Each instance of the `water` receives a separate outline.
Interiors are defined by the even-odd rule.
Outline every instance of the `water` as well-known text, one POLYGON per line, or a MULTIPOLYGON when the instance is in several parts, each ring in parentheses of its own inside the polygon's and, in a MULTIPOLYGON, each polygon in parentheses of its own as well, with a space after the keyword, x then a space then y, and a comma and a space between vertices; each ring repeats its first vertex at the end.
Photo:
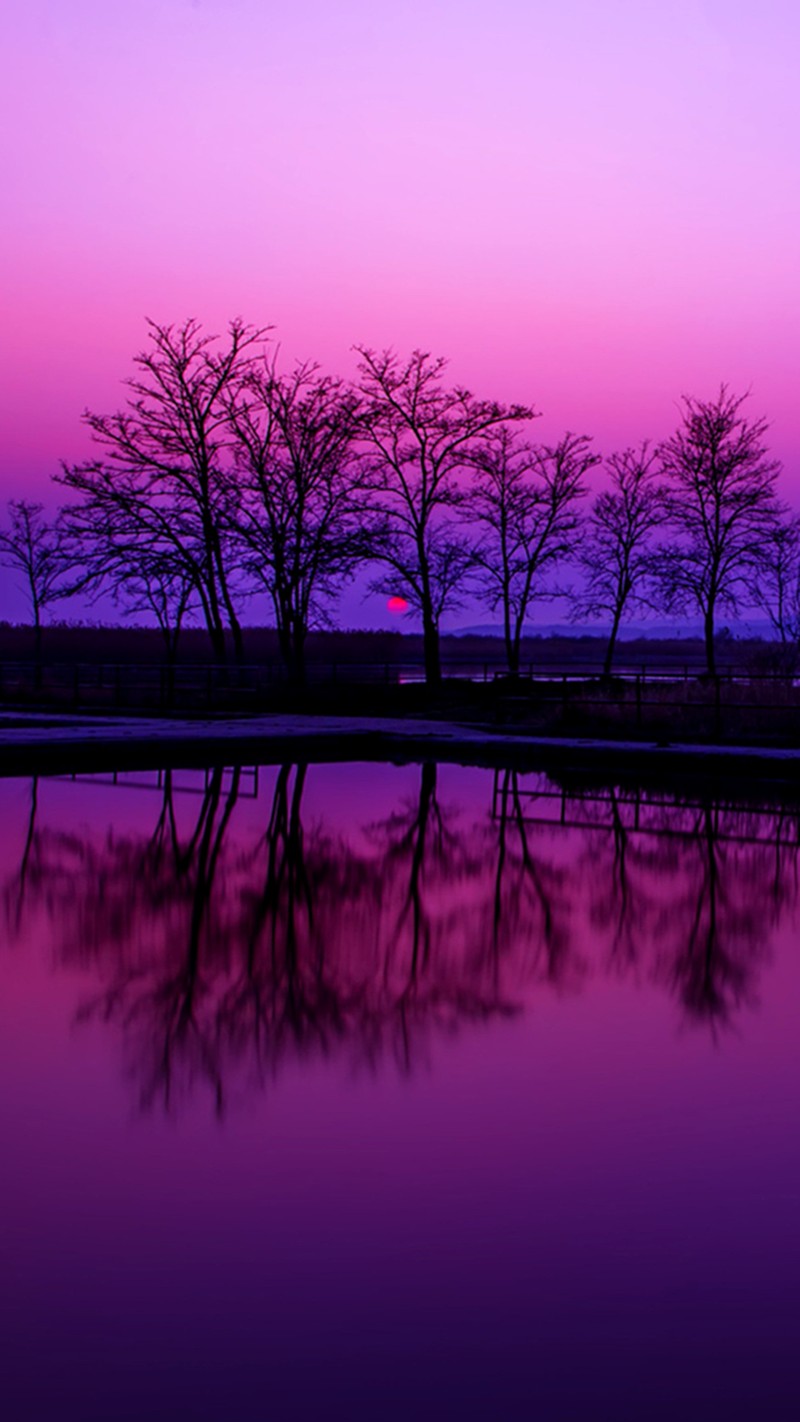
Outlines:
POLYGON ((795 1418, 799 1408, 800 1148, 798 1144, 798 805, 722 802, 702 786, 677 799, 648 790, 567 790, 542 776, 429 766, 292 767, 0 783, 0 876, 5 944, 0 952, 0 1137, 3 1147, 0 1241, 3 1414, 14 1419, 599 1418, 795 1418))

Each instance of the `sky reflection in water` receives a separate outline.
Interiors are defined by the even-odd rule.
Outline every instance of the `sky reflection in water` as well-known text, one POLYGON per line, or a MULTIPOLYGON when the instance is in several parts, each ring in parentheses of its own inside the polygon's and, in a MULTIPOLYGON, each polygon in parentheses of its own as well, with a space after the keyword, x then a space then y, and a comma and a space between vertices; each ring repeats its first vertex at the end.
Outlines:
POLYGON ((284 767, 121 777, 120 783, 49 780, 0 783, 4 945, 1 956, 0 1123, 6 1154, 2 1243, 5 1386, 16 1417, 717 1417, 794 1417, 797 1405, 798 1262, 797 1009, 798 808, 780 803, 730 804, 699 788, 679 801, 645 790, 567 791, 542 776, 431 766, 284 767))

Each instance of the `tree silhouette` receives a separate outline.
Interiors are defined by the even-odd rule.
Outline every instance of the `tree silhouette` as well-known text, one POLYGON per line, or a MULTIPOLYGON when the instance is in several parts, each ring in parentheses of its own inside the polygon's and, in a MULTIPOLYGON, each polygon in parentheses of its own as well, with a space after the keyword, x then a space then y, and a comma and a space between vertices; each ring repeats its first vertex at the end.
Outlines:
POLYGON ((138 375, 126 381, 130 392, 126 410, 110 415, 85 414, 84 420, 101 452, 98 459, 63 468, 59 481, 82 496, 70 514, 73 537, 102 553, 105 545, 115 565, 129 553, 136 558, 151 557, 157 565, 180 569, 185 583, 196 592, 216 655, 224 659, 226 628, 231 632, 237 657, 242 655, 242 634, 235 603, 235 581, 226 544, 227 508, 231 488, 224 474, 231 455, 228 403, 232 392, 247 376, 270 328, 257 328, 236 320, 230 323, 225 344, 204 333, 198 321, 188 320, 178 327, 148 322, 151 346, 135 358, 138 375))
POLYGON ((340 380, 321 374, 315 364, 299 364, 291 374, 279 375, 275 358, 265 359, 231 394, 228 407, 234 442, 235 471, 230 500, 231 519, 242 561, 254 584, 266 590, 273 606, 281 653, 291 681, 301 686, 305 679, 305 645, 310 626, 330 623, 330 601, 370 550, 367 511, 358 490, 353 446, 357 427, 358 399, 340 380))
POLYGON ((73 564, 64 541, 62 520, 47 521, 42 503, 16 498, 8 503, 9 525, 0 531, 0 562, 11 568, 21 576, 22 585, 28 600, 33 620, 37 666, 41 659, 42 639, 42 616, 45 610, 55 602, 68 596, 74 591, 73 564))
POLYGON ((654 531, 663 522, 663 494, 656 482, 656 456, 645 441, 637 450, 630 449, 610 455, 604 463, 612 486, 601 492, 595 500, 581 540, 579 561, 584 579, 583 588, 576 595, 573 617, 609 618, 610 628, 603 669, 605 677, 610 674, 619 630, 623 617, 633 604, 645 604, 644 587, 652 574, 651 542, 654 531))
POLYGON ((780 645, 780 658, 782 669, 790 673, 795 670, 800 649, 800 517, 784 515, 776 518, 766 532, 762 542, 757 563, 753 569, 749 590, 753 602, 765 612, 780 645))
POLYGON ((477 477, 465 507, 466 515, 482 531, 473 553, 479 571, 478 582, 491 609, 501 608, 508 670, 513 676, 518 673, 523 626, 535 599, 552 594, 542 580, 563 560, 574 555, 580 520, 578 502, 585 492, 584 477, 599 458, 589 451, 589 437, 566 434, 555 446, 533 446, 517 441, 508 426, 499 425, 485 437, 472 455, 477 477))
POLYGON ((124 609, 126 615, 148 614, 154 618, 162 636, 168 665, 176 663, 179 639, 184 624, 197 608, 195 580, 182 560, 177 560, 169 550, 152 551, 137 544, 115 563, 100 556, 96 586, 98 595, 110 584, 113 600, 124 609))
POLYGON ((748 420, 741 412, 747 396, 733 396, 723 384, 716 399, 704 402, 685 396, 682 421, 675 434, 659 447, 660 467, 667 481, 665 512, 676 533, 678 542, 659 548, 659 574, 667 608, 680 610, 697 609, 703 618, 708 675, 716 674, 714 639, 717 612, 721 608, 736 612, 778 513, 774 488, 780 465, 768 455, 764 440, 768 426, 764 419, 748 420))
POLYGON ((406 361, 390 350, 381 353, 359 346, 360 391, 363 401, 362 427, 364 482, 375 494, 384 523, 379 556, 390 572, 374 585, 382 591, 401 592, 422 617, 426 681, 435 686, 440 680, 439 624, 444 610, 457 604, 469 555, 468 546, 449 516, 462 499, 457 477, 470 469, 479 438, 497 426, 530 418, 533 410, 479 399, 462 387, 449 388, 443 383, 447 361, 417 350, 406 361))

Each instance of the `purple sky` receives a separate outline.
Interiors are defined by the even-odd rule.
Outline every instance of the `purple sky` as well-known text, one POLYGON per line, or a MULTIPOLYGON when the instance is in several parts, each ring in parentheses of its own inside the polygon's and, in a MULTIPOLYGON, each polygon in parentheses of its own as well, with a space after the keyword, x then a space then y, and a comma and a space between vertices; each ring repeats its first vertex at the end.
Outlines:
POLYGON ((215 330, 234 315, 276 324, 286 357, 311 355, 348 374, 353 341, 429 348, 451 356, 453 375, 483 394, 532 402, 545 413, 536 433, 555 437, 566 427, 594 433, 601 448, 669 431, 682 391, 708 396, 722 381, 753 390, 753 412, 770 416, 774 449, 787 464, 785 492, 800 496, 796 345, 800 304, 797 63, 800 15, 794 0, 672 0, 668 6, 632 0, 401 0, 390 8, 367 0, 304 0, 285 6, 263 0, 26 0, 0 17, 6 221, 0 234, 3 286, 2 452, 0 494, 45 494, 58 460, 86 452, 79 411, 116 407, 132 354, 144 344, 144 315, 166 322, 194 314, 215 330))

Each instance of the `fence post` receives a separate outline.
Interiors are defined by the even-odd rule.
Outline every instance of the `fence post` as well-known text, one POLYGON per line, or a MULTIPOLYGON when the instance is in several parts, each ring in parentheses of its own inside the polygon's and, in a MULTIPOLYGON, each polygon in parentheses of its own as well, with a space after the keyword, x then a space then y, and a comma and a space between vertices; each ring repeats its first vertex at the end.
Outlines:
POLYGON ((78 662, 74 663, 73 678, 73 703, 76 708, 79 704, 79 693, 80 667, 78 662))
POLYGON ((719 672, 715 676, 715 738, 718 742, 721 738, 721 726, 722 722, 721 713, 721 678, 719 672))
POLYGON ((636 720, 637 730, 641 730, 642 722, 642 679, 640 674, 637 674, 635 683, 636 691, 636 720))

